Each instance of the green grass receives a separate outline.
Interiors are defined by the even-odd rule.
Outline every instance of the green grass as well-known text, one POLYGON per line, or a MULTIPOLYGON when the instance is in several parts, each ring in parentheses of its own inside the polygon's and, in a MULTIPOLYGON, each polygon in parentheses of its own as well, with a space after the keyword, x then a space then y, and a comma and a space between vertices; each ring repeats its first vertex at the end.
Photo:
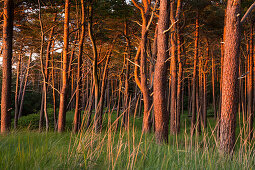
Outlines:
POLYGON ((44 169, 67 168, 71 166, 68 163, 68 152, 70 136, 70 133, 59 134, 51 133, 53 132, 47 133, 41 133, 35 132, 24 131, 20 132, 13 132, 7 136, 0 136, 0 159, 1 169, 44 169))
MULTIPOLYGON (((216 122, 213 118, 209 118, 208 127, 200 136, 194 136, 191 141, 189 131, 190 121, 187 115, 182 116, 182 127, 181 134, 177 136, 169 136, 169 145, 156 145, 153 134, 142 134, 141 130, 142 124, 142 118, 138 117, 134 118, 130 117, 130 131, 121 130, 116 132, 114 122, 116 118, 116 114, 105 114, 104 121, 104 131, 100 134, 95 134, 91 128, 76 135, 70 133, 73 112, 67 113, 68 131, 62 134, 58 134, 51 131, 47 133, 40 133, 35 130, 28 130, 36 128, 31 128, 34 121, 27 117, 20 121, 21 130, 12 132, 5 136, 0 136, 0 169, 255 169, 255 152, 253 151, 254 141, 250 143, 244 138, 237 134, 237 143, 235 152, 233 157, 228 157, 220 156, 218 152, 216 134, 212 132, 216 122), (29 128, 24 127, 25 123, 30 122, 29 128)), ((237 127, 237 133, 240 131, 237 127)))

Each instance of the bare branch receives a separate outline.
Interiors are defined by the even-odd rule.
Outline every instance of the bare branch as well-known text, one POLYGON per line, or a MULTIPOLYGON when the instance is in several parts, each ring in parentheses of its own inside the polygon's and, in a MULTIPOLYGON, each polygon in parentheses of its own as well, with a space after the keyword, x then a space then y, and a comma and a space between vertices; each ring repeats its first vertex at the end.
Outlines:
POLYGON ((139 4, 138 3, 136 0, 132 0, 133 4, 139 9, 141 9, 139 10, 143 13, 144 10, 142 6, 139 4))
POLYGON ((177 20, 172 24, 171 25, 168 29, 163 32, 164 34, 169 31, 170 31, 173 26, 179 21, 177 20))
POLYGON ((243 24, 252 11, 255 7, 255 1, 249 8, 245 14, 242 18, 241 20, 241 24, 243 24))

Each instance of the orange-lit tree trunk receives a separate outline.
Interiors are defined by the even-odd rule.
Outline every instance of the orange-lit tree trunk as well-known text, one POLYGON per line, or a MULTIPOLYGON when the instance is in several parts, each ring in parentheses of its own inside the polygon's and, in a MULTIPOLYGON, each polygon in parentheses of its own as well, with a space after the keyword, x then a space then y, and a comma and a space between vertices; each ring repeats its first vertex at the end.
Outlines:
POLYGON ((77 133, 80 127, 81 119, 81 108, 82 110, 81 103, 81 96, 80 98, 81 90, 81 74, 82 60, 83 46, 85 31, 85 7, 84 0, 81 0, 82 14, 82 20, 81 22, 82 26, 81 35, 80 33, 79 48, 78 60, 77 71, 77 79, 76 99, 75 111, 74 120, 74 125, 73 130, 76 134, 77 133))
POLYGON ((193 135, 196 127, 196 118, 197 120, 196 113, 196 105, 198 101, 196 100, 197 90, 197 84, 198 78, 197 73, 198 51, 199 33, 199 25, 198 10, 196 13, 196 24, 195 39, 194 56, 194 63, 193 74, 192 87, 192 91, 191 98, 192 96, 191 102, 192 100, 192 106, 191 111, 192 109, 191 127, 191 135, 193 135))
POLYGON ((235 117, 238 110, 237 106, 238 102, 237 97, 238 99, 238 63, 240 48, 240 16, 239 18, 240 10, 240 6, 241 0, 228 0, 226 13, 225 18, 225 32, 224 55, 223 69, 222 88, 222 103, 221 107, 220 130, 220 149, 221 153, 232 153, 234 148, 235 140, 235 117))
MULTIPOLYGON (((140 9, 142 17, 142 32, 140 44, 140 78, 142 79, 135 79, 137 84, 141 90, 143 94, 144 109, 143 126, 143 131, 146 132, 150 132, 151 128, 151 116, 150 111, 151 113, 151 108, 152 100, 150 95, 150 91, 148 87, 147 78, 148 78, 147 71, 147 44, 148 28, 149 14, 151 6, 151 1, 149 0, 142 0, 142 2, 143 6, 142 6, 135 1, 137 0, 132 0, 132 1, 136 7, 140 9)), ((137 71, 135 74, 136 78, 137 76, 136 75, 137 71)), ((136 52, 139 53, 139 50, 136 52)))
POLYGON ((169 119, 169 115, 167 112, 166 93, 165 88, 166 90, 167 80, 167 69, 166 60, 167 60, 169 56, 168 51, 168 39, 169 35, 168 32, 163 32, 168 29, 169 25, 170 15, 169 11, 170 7, 170 3, 169 0, 160 0, 160 8, 158 26, 158 33, 157 46, 158 44, 157 50, 158 48, 157 58, 155 66, 154 87, 154 91, 153 100, 154 104, 155 124, 155 131, 156 141, 157 143, 168 142, 168 131, 169 119))
MULTIPOLYGON (((177 32, 179 31, 177 25, 177 23, 179 19, 179 15, 180 11, 181 2, 180 0, 177 2, 177 6, 176 15, 174 15, 174 9, 175 1, 171 1, 170 17, 171 22, 172 26, 171 32, 171 66, 170 64, 171 72, 171 96, 170 115, 171 115, 170 122, 170 130, 172 134, 177 134, 179 128, 177 127, 181 124, 178 123, 179 119, 179 116, 177 112, 177 100, 179 96, 180 99, 180 92, 178 93, 179 95, 178 97, 177 94, 177 84, 178 80, 177 73, 177 59, 176 54, 177 48, 180 48, 177 45, 177 32)), ((180 49, 178 49, 178 55, 180 55, 180 49)))
POLYGON ((205 40, 207 41, 206 54, 205 62, 203 66, 203 83, 202 81, 203 87, 203 94, 202 99, 203 97, 203 101, 202 104, 203 102, 202 111, 203 109, 202 115, 203 113, 202 118, 203 118, 202 120, 203 128, 207 128, 207 69, 208 63, 210 52, 209 40, 205 40))
POLYGON ((176 22, 174 14, 174 1, 171 1, 170 14, 170 18, 172 26, 171 32, 171 62, 170 66, 171 70, 171 88, 170 86, 171 92, 171 96, 170 113, 171 117, 170 118, 170 130, 172 134, 177 134, 177 121, 176 123, 177 117, 177 110, 176 112, 177 106, 177 68, 176 49, 176 22))
POLYGON ((2 66, 2 83, 1 102, 1 133, 5 133, 9 131, 11 123, 11 88, 12 68, 12 46, 13 28, 14 8, 14 4, 13 0, 4 0, 3 19, 4 17, 3 26, 3 32, 2 49, 3 47, 2 54, 3 59, 2 66))
POLYGON ((250 34, 249 53, 248 58, 249 56, 248 63, 248 80, 247 93, 248 99, 247 103, 248 105, 247 107, 248 115, 247 115, 249 123, 249 132, 248 130, 249 139, 251 140, 253 136, 253 124, 254 116, 253 99, 253 63, 254 61, 253 56, 254 52, 253 39, 253 29, 254 25, 255 24, 251 23, 250 34))
POLYGON ((211 65, 212 69, 212 74, 211 72, 212 76, 212 80, 211 78, 212 84, 212 91, 213 103, 213 107, 215 121, 217 118, 217 113, 216 104, 215 89, 215 74, 216 76, 215 67, 215 58, 213 53, 212 55, 212 67, 211 65))
POLYGON ((182 49, 181 36, 180 29, 180 25, 178 21, 180 17, 180 15, 179 17, 181 11, 182 1, 180 0, 178 0, 177 5, 176 17, 176 21, 178 22, 176 26, 177 46, 177 52, 178 66, 177 89, 177 93, 176 114, 176 127, 178 134, 180 131, 180 119, 181 111, 182 101, 181 103, 182 94, 183 70, 183 61, 181 53, 182 49))
POLYGON ((67 95, 68 81, 67 73, 68 65, 68 53, 69 35, 69 8, 70 10, 69 4, 69 0, 66 0, 65 3, 65 10, 64 29, 64 35, 63 39, 64 43, 63 54, 62 66, 63 64, 62 71, 62 86, 60 94, 59 114, 58 121, 58 132, 62 132, 65 130, 66 114, 67 95))

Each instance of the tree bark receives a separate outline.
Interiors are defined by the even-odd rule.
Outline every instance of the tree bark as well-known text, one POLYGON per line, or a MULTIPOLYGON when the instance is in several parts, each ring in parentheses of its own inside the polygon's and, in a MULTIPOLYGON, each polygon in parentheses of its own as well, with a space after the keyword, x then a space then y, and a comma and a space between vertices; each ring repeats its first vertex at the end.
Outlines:
POLYGON ((60 96, 59 112, 58 123, 58 132, 62 132, 65 130, 66 114, 67 93, 68 83, 67 71, 68 67, 68 53, 69 35, 69 11, 70 9, 69 4, 69 0, 66 0, 65 3, 65 10, 64 29, 64 33, 63 42, 64 40, 63 56, 62 65, 63 63, 62 72, 62 86, 60 96))
POLYGON ((3 27, 3 31, 2 52, 3 59, 2 66, 2 74, 3 74, 2 79, 2 83, 1 102, 1 133, 5 133, 9 131, 10 130, 11 120, 11 89, 12 69, 12 52, 13 28, 14 8, 14 4, 13 0, 4 0, 4 7, 3 11, 4 15, 3 27))
POLYGON ((169 115, 167 112, 166 93, 165 88, 166 90, 167 78, 167 69, 166 60, 168 59, 169 55, 167 51, 168 51, 168 39, 169 35, 168 32, 163 32, 168 29, 169 25, 170 13, 169 14, 170 2, 167 0, 160 0, 160 8, 158 26, 158 40, 157 38, 158 49, 157 58, 155 66, 154 86, 154 91, 153 100, 154 104, 155 124, 155 131, 156 141, 157 143, 168 142, 168 131, 169 119, 169 115))
POLYGON ((241 0, 228 0, 226 13, 225 18, 225 30, 225 34, 224 57, 223 69, 222 88, 222 103, 221 108, 220 131, 220 153, 232 153, 234 148, 235 140, 235 128, 236 114, 238 110, 237 106, 238 102, 237 98, 238 96, 238 63, 240 48, 240 19, 239 17, 241 0))

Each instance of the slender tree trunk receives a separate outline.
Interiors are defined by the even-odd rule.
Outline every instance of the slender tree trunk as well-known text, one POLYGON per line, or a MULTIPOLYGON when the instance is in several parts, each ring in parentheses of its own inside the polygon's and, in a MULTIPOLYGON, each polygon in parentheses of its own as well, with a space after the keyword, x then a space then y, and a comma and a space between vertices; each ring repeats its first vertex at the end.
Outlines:
POLYGON ((19 103, 20 103, 18 98, 19 94, 19 84, 20 70, 21 60, 22 58, 20 53, 19 55, 17 67, 16 80, 16 84, 15 99, 15 110, 14 125, 14 129, 16 129, 18 124, 19 107, 19 103))
MULTIPOLYGON (((191 111, 192 109, 191 127, 191 135, 193 135, 196 127, 196 103, 199 101, 196 101, 196 96, 197 92, 196 87, 197 89, 197 80, 198 82, 197 73, 197 69, 198 55, 198 51, 199 33, 199 23, 198 12, 197 10, 196 17, 196 23, 195 40, 194 57, 194 67, 193 74, 192 87, 192 91, 191 98, 192 96, 191 102, 192 100, 192 106, 191 111)), ((197 111, 198 113, 198 110, 197 111)))
POLYGON ((177 53, 178 65, 177 90, 176 108, 176 125, 177 133, 181 132, 180 131, 180 121, 181 109, 182 103, 181 98, 182 100, 182 94, 183 70, 183 66, 181 52, 182 47, 181 40, 180 25, 178 21, 179 20, 179 16, 181 11, 182 1, 180 0, 178 0, 177 5, 176 18, 177 24, 176 22, 176 27, 177 45, 177 53))
POLYGON ((76 99, 75 111, 74 120, 74 125, 73 130, 76 134, 77 133, 80 127, 81 121, 79 118, 82 116, 80 116, 82 107, 81 106, 81 96, 80 98, 81 90, 81 72, 82 60, 83 46, 85 31, 85 7, 84 0, 81 0, 82 12, 82 28, 80 36, 79 47, 78 61, 77 72, 77 80, 76 99))
MULTIPOLYGON (((48 76, 49 78, 48 70, 50 54, 50 52, 52 44, 52 39, 54 32, 54 25, 51 29, 49 36, 49 40, 48 42, 46 55, 45 62, 45 66, 44 65, 44 64, 41 65, 45 67, 43 68, 42 67, 42 71, 45 71, 41 74, 45 74, 43 75, 44 79, 42 91, 41 105, 40 114, 39 128, 41 131, 43 122, 43 116, 44 114, 47 115, 47 111, 45 114, 44 110, 47 110, 47 106, 44 104, 48 102, 45 99, 44 101, 45 95, 47 98, 47 92, 44 91, 45 88, 46 88, 47 91, 48 81, 48 76), (44 87, 45 85, 46 87, 44 87)), ((55 13, 53 21, 54 22, 56 21, 57 13, 55 13)), ((43 41, 44 43, 44 40, 43 41)))
POLYGON ((158 25, 158 41, 157 39, 158 49, 157 58, 155 66, 154 89, 153 101, 154 103, 155 125, 155 131, 156 141, 157 143, 168 142, 168 131, 169 119, 169 115, 167 112, 166 93, 165 95, 166 91, 165 92, 167 81, 167 69, 166 60, 167 60, 169 56, 168 49, 168 39, 169 35, 168 32, 164 33, 164 31, 168 29, 170 16, 169 15, 170 2, 167 0, 160 0, 160 9, 158 25))
MULTIPOLYGON (((128 29, 127 20, 125 20, 124 27, 125 25, 124 33, 127 45, 126 43, 126 52, 127 54, 125 56, 125 61, 124 61, 126 69, 125 78, 125 108, 124 110, 127 110, 128 109, 130 93, 129 95, 129 72, 130 68, 128 59, 129 61, 131 57, 130 46, 130 44, 128 36, 128 29)), ((126 131, 128 128, 128 123, 127 118, 128 120, 128 114, 127 114, 128 112, 126 111, 124 114, 124 124, 126 131)))
MULTIPOLYGON (((52 55, 51 62, 51 69, 52 85, 52 97, 53 107, 54 123, 54 129, 56 132, 57 128, 57 122, 56 107, 56 96, 55 89, 56 91, 55 86, 55 75, 54 62, 54 58, 52 55)), ((54 47, 54 40, 53 42, 53 49, 54 47)))
POLYGON ((95 112, 95 121, 94 119, 95 125, 95 131, 96 133, 101 132, 102 128, 102 124, 103 116, 102 118, 103 113, 104 103, 104 98, 106 86, 107 76, 108 70, 108 66, 110 59, 111 53, 110 51, 107 57, 105 65, 102 79, 101 90, 100 98, 97 109, 97 112, 95 112))
POLYGON ((229 31, 225 31, 224 60, 223 67, 222 92, 222 97, 220 129, 220 149, 221 153, 232 153, 234 148, 235 140, 235 124, 236 114, 238 110, 237 106, 238 102, 237 98, 238 96, 238 61, 240 49, 240 19, 239 17, 241 0, 228 0, 226 13, 225 18, 225 30, 229 31))
POLYGON ((64 29, 64 35, 63 39, 64 43, 63 56, 62 65, 63 63, 62 72, 62 88, 60 94, 60 102, 59 109, 58 126, 58 132, 62 132, 65 130, 66 114, 67 95, 68 81, 67 73, 68 65, 68 53, 69 35, 69 7, 69 0, 66 0, 65 3, 65 10, 64 29))
POLYGON ((170 130, 172 134, 177 134, 179 130, 179 128, 180 122, 179 124, 180 116, 179 118, 180 112, 180 96, 181 98, 180 87, 178 90, 177 85, 180 86, 180 78, 182 77, 179 77, 182 72, 182 67, 180 63, 180 73, 178 73, 178 78, 177 75, 177 60, 176 53, 178 57, 178 61, 180 61, 181 54, 180 49, 180 39, 179 30, 178 23, 181 5, 181 1, 179 0, 178 0, 177 5, 176 15, 174 15, 174 9, 175 1, 171 1, 170 18, 172 26, 171 41, 171 66, 170 64, 171 72, 171 98, 170 113, 171 115, 170 130))
POLYGON ((137 74, 137 65, 135 68, 135 79, 136 83, 141 90, 143 94, 144 111, 143 124, 143 130, 145 133, 150 132, 151 128, 151 113, 150 115, 151 110, 152 100, 150 94, 150 89, 148 88, 147 79, 148 75, 147 74, 147 44, 148 30, 149 24, 148 26, 150 7, 151 9, 151 1, 147 0, 142 0, 143 7, 137 4, 138 3, 134 0, 131 1, 136 5, 134 6, 138 7, 140 9, 142 17, 142 33, 141 38, 140 45, 137 51, 136 60, 137 61, 140 54, 140 79, 141 77, 140 81, 137 74))
POLYGON ((213 105, 214 117, 216 121, 217 119, 217 111, 216 104, 215 89, 215 59, 213 54, 212 56, 212 93, 213 101, 213 105))
POLYGON ((91 89, 89 100, 89 103, 87 109, 86 107, 86 112, 88 116, 86 126, 87 129, 90 127, 92 118, 92 109, 93 105, 94 93, 95 88, 94 83, 90 83, 92 84, 91 89))
POLYGON ((119 129, 120 123, 120 114, 121 100, 121 92, 122 84, 121 77, 120 75, 119 82, 118 96, 117 105, 117 112, 116 110, 117 119, 119 119, 117 122, 116 129, 117 131, 119 129))
MULTIPOLYGON (((47 110, 47 84, 48 70, 47 71, 44 69, 48 69, 48 57, 46 60, 45 65, 46 68, 44 68, 43 55, 43 50, 45 39, 44 35, 43 24, 41 16, 41 7, 40 0, 38 0, 39 10, 39 19, 41 31, 41 40, 40 53, 40 57, 41 71, 43 79, 42 97, 41 103, 42 101, 41 108, 39 124, 39 131, 42 131, 43 116, 43 112, 44 113, 46 124, 46 130, 47 132, 49 128, 49 124, 47 110)), ((49 57, 49 55, 46 56, 49 57)))
POLYGON ((24 98, 27 85, 28 78, 29 74, 30 66, 32 54, 32 53, 31 51, 28 61, 25 75, 23 88, 20 101, 19 108, 19 113, 18 118, 20 118, 22 114, 23 108, 24 98))
POLYGON ((148 15, 144 15, 143 21, 141 43, 141 53, 140 64, 141 90, 143 94, 144 111, 143 124, 143 130, 145 133, 150 132, 151 128, 151 119, 150 110, 152 101, 151 99, 149 90, 147 82, 147 54, 146 50, 147 44, 147 40, 148 32, 147 27, 148 19, 148 15))
MULTIPOLYGON (((94 101, 95 109, 95 113, 99 112, 97 111, 99 99, 99 81, 97 71, 97 58, 98 56, 97 49, 93 34, 92 29, 93 10, 93 7, 92 0, 90 0, 89 3, 88 11, 89 15, 88 28, 88 33, 92 44, 93 52, 93 57, 94 57, 92 65, 93 65, 92 68, 94 85, 95 91, 94 89, 95 95, 94 101)), ((95 131, 97 131, 96 129, 96 125, 95 127, 95 131)), ((96 114, 95 117, 96 119, 96 114)))
POLYGON ((12 46, 13 28, 14 8, 14 4, 13 0, 4 0, 4 5, 3 14, 4 12, 3 30, 2 51, 3 51, 2 55, 3 59, 2 66, 2 83, 1 102, 1 133, 5 133, 9 131, 11 123, 11 89, 12 69, 12 46))
POLYGON ((207 68, 210 52, 209 40, 205 40, 207 41, 207 48, 206 52, 207 52, 205 60, 206 60, 203 69, 204 67, 203 72, 203 123, 202 121, 203 125, 203 128, 207 128, 207 68))
POLYGON ((249 63, 248 68, 249 66, 248 81, 247 91, 248 95, 248 104, 247 108, 248 112, 249 128, 249 139, 251 140, 253 137, 253 124, 254 116, 253 99, 253 61, 254 63, 253 55, 254 51, 253 40, 253 23, 251 23, 250 34, 250 44, 249 42, 250 49, 248 57, 249 57, 249 63))

